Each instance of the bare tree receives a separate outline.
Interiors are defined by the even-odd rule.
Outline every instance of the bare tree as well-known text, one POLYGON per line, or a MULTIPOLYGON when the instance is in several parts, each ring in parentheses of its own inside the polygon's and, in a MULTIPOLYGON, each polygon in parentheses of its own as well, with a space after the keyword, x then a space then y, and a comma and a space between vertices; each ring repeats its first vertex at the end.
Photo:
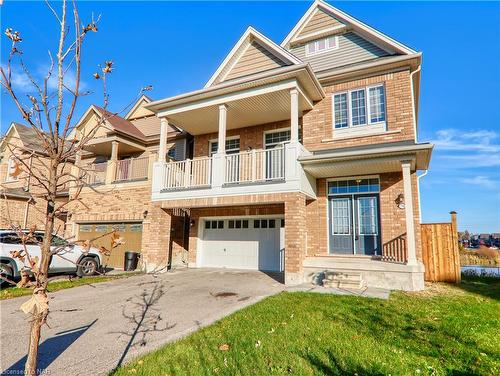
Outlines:
MULTIPOLYGON (((42 250, 40 260, 35 257, 31 257, 25 244, 33 238, 34 228, 27 232, 17 228, 22 241, 22 248, 12 256, 24 261, 26 266, 23 270, 20 286, 31 285, 33 293, 29 301, 22 305, 22 310, 31 315, 31 322, 28 353, 25 371, 27 375, 35 375, 37 371, 37 359, 41 330, 47 319, 49 312, 49 301, 47 295, 48 272, 51 257, 64 257, 64 247, 51 247, 56 218, 67 211, 70 204, 78 200, 82 189, 88 186, 88 172, 81 166, 76 174, 71 167, 78 159, 80 153, 94 136, 99 129, 106 126, 106 120, 115 115, 108 112, 89 130, 76 136, 73 118, 79 98, 90 93, 81 91, 80 81, 82 62, 82 48, 88 35, 98 31, 99 17, 83 24, 80 19, 75 0, 68 4, 67 0, 63 0, 57 10, 46 0, 46 4, 58 25, 57 44, 55 58, 49 49, 50 64, 45 76, 38 80, 29 70, 23 59, 23 52, 20 47, 22 40, 21 33, 8 27, 4 34, 10 39, 11 47, 7 62, 0 69, 0 83, 10 96, 25 122, 33 131, 36 144, 40 150, 36 153, 14 141, 6 145, 14 157, 14 167, 8 172, 14 177, 24 175, 29 177, 36 189, 36 193, 30 193, 46 201, 44 235, 40 245, 42 250), (22 72, 29 80, 33 86, 33 91, 28 95, 26 100, 19 95, 13 85, 13 69, 18 63, 22 72), (67 186, 72 186, 72 193, 66 202, 56 201, 57 193, 67 186), (74 77, 74 84, 69 84, 65 78, 69 71, 74 77), (50 88, 55 80, 55 90, 50 88), (29 276, 34 277, 34 282, 30 281, 29 276)), ((107 76, 113 71, 113 62, 109 60, 104 62, 93 76, 102 83, 103 93, 102 102, 105 110, 108 106, 107 76)), ((120 240, 119 235, 113 234, 110 249, 119 244, 120 240)), ((90 248, 90 241, 84 244, 86 249, 90 248)), ((143 90, 151 90, 150 86, 143 90)))

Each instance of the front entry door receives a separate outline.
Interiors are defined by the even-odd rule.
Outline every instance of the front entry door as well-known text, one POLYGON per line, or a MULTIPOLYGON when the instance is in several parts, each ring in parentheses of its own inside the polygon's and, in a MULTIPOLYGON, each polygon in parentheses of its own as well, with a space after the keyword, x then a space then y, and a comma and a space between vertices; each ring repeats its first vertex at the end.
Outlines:
POLYGON ((380 254, 379 250, 380 246, 379 218, 378 195, 347 195, 345 196, 335 196, 329 198, 329 235, 330 253, 335 254, 356 254, 375 255, 380 254))

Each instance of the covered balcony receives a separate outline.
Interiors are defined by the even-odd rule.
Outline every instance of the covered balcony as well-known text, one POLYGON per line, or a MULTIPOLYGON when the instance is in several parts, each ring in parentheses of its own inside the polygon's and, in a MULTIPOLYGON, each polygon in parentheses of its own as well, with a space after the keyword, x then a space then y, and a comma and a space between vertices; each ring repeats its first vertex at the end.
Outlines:
POLYGON ((152 164, 156 158, 156 154, 145 155, 137 153, 144 152, 144 148, 129 142, 121 142, 124 140, 106 139, 103 138, 92 140, 86 151, 98 158, 92 158, 93 162, 87 163, 80 159, 77 163, 85 173, 85 178, 88 185, 95 186, 107 184, 114 184, 132 182, 146 181, 151 178, 152 164), (130 157, 129 154, 136 154, 136 157, 130 157))
POLYGON ((321 99, 325 94, 308 66, 302 65, 277 69, 258 77, 234 80, 184 95, 150 103, 147 107, 154 111, 161 120, 161 136, 158 160, 153 167, 153 200, 170 200, 197 197, 212 197, 260 193, 302 191, 314 197, 314 189, 297 159, 310 154, 299 141, 299 122, 303 112, 313 108, 313 102, 321 99), (289 142, 276 145, 271 148, 253 148, 235 153, 227 153, 226 148, 227 131, 277 122, 288 122, 290 129, 289 142), (166 130, 170 122, 196 137, 213 133, 217 133, 217 149, 210 155, 178 162, 165 162, 166 130))

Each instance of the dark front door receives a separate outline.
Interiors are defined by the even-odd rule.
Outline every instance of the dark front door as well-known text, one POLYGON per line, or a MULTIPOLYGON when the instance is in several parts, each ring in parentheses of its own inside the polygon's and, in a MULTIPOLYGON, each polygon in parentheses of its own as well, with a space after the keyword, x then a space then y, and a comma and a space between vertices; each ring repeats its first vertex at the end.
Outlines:
POLYGON ((329 198, 329 235, 330 253, 335 254, 358 254, 373 255, 380 254, 379 249, 380 240, 379 225, 379 215, 378 194, 369 194, 367 195, 357 195, 335 196, 329 198))

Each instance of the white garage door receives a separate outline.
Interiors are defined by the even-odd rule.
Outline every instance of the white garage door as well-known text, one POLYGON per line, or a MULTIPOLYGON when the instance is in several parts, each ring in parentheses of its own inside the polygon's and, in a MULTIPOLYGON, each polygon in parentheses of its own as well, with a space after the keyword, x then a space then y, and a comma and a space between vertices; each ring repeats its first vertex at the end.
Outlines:
POLYGON ((202 267, 223 267, 239 269, 248 269, 268 271, 283 271, 284 220, 277 218, 247 218, 221 219, 207 219, 202 222, 203 231, 200 241, 200 263, 202 267))

